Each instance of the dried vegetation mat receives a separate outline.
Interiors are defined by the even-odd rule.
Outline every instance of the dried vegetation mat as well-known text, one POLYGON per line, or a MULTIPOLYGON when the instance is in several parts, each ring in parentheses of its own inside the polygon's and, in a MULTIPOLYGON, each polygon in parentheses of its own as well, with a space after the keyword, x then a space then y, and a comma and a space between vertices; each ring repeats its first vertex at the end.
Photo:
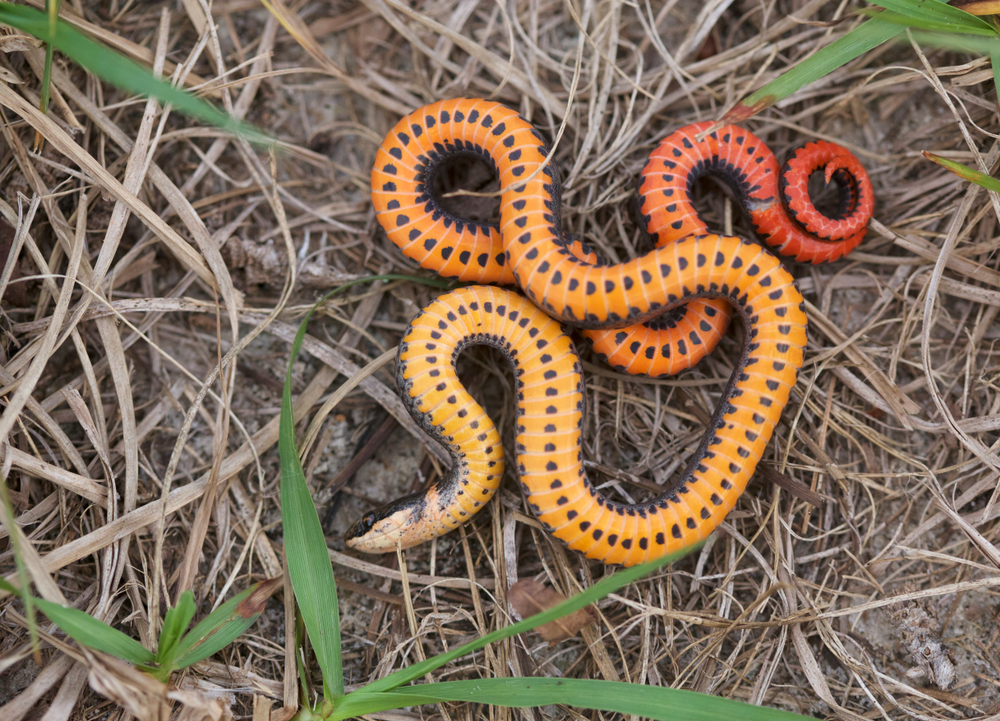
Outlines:
MULTIPOLYGON (((518 109, 558 144, 566 226, 612 260, 631 257, 644 249, 629 209, 637 171, 658 139, 685 123, 718 117, 737 100, 853 26, 856 4, 803 0, 669 0, 665 2, 296 2, 294 34, 253 0, 179 3, 64 0, 62 15, 132 57, 144 60, 281 140, 273 155, 99 83, 57 56, 49 114, 37 112, 44 52, 9 32, 0 55, 0 268, 0 457, 17 523, 0 531, 0 569, 13 581, 12 532, 22 536, 23 560, 39 595, 74 605, 150 644, 179 591, 193 589, 200 618, 234 592, 283 572, 276 443, 281 380, 295 326, 320 293, 347 280, 383 272, 427 274, 402 258, 376 227, 368 196, 368 171, 382 136, 406 111, 442 97, 491 96, 518 109)), ((810 341, 806 365, 761 469, 725 525, 700 551, 597 605, 591 622, 550 646, 535 633, 503 642, 436 672, 435 679, 532 675, 603 678, 675 686, 831 718, 986 718, 1000 713, 1000 504, 996 503, 1000 419, 998 201, 920 157, 921 150, 993 168, 1000 152, 996 95, 986 61, 905 42, 878 48, 748 123, 779 155, 813 137, 844 143, 868 166, 877 194, 876 222, 857 253, 829 267, 791 266, 809 305, 810 341)), ((317 423, 303 465, 325 525, 339 587, 347 682, 357 685, 510 622, 510 586, 523 578, 567 594, 612 571, 568 553, 539 530, 513 482, 466 528, 395 558, 345 553, 341 533, 364 511, 436 477, 445 455, 419 431, 396 396, 389 356, 407 322, 435 292, 419 284, 391 282, 356 286, 326 305, 313 322, 293 378, 299 429, 317 423), (368 376, 325 417, 314 418, 325 398, 361 371, 368 376)), ((585 456, 594 482, 620 499, 647 499, 686 464, 731 370, 739 347, 733 331, 717 352, 684 376, 656 382, 622 376, 601 365, 587 350, 585 456)), ((153 717, 163 703, 141 674, 76 647, 42 619, 35 653, 19 601, 0 600, 0 696, 5 720, 153 717)), ((256 626, 216 656, 175 677, 173 694, 193 716, 285 718, 298 702, 288 591, 275 597, 256 626)), ((512 438, 512 380, 501 357, 472 350, 459 363, 462 377, 512 438)), ((723 191, 703 181, 700 206, 714 228, 744 234, 751 230, 723 191)), ((511 711, 447 705, 393 713, 386 718, 508 718, 511 711)), ((457 182, 492 187, 474 168, 456 168, 457 182)), ((575 712, 552 707, 525 717, 575 718, 575 712)), ((465 208, 488 218, 495 202, 465 208)))

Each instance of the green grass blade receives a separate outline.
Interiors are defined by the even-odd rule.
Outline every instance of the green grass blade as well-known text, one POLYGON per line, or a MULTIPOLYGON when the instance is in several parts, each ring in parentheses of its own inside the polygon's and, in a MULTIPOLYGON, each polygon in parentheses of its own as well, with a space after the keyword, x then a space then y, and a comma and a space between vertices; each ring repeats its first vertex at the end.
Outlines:
POLYGON ((282 581, 279 577, 257 583, 220 606, 199 623, 180 640, 174 653, 174 657, 169 670, 184 668, 208 657, 225 647, 241 635, 259 618, 269 597, 282 586, 282 581))
POLYGON ((881 17, 868 20, 839 39, 818 51, 731 108, 721 119, 722 124, 742 122, 845 64, 870 50, 902 33, 904 28, 897 24, 884 21, 881 17))
POLYGON ((52 45, 46 45, 41 92, 40 107, 41 113, 46 113, 48 109, 51 89, 52 61, 53 61, 54 51, 52 45))
MULTIPOLYGON (((154 655, 134 639, 81 611, 39 598, 33 598, 33 604, 64 632, 80 644, 109 654, 137 665, 151 665, 154 661, 154 655)), ((0 589, 21 595, 23 594, 6 581, 0 580, 0 589)))
POLYGON ((1000 45, 998 47, 990 50, 989 55, 991 62, 991 66, 994 79, 994 91, 1000 93, 1000 45))
POLYGON ((548 610, 496 631, 448 652, 409 666, 364 687, 363 692, 370 693, 389 690, 410 682, 458 658, 494 642, 532 629, 584 607, 653 571, 684 556, 698 548, 701 544, 644 564, 621 570, 548 610))
POLYGON ((421 684, 373 694, 364 689, 348 696, 329 718, 340 719, 399 708, 450 701, 462 701, 517 708, 563 704, 571 707, 600 710, 667 721, 802 721, 808 717, 781 710, 752 705, 730 699, 677 689, 591 679, 527 678, 503 678, 421 684))
POLYGON ((916 43, 967 53, 980 53, 991 56, 1000 50, 1000 37, 986 37, 970 35, 963 35, 952 33, 930 32, 914 30, 910 33, 916 43))
POLYGON ((988 190, 1000 193, 1000 181, 979 171, 964 165, 923 150, 922 155, 926 158, 946 168, 963 179, 974 183, 988 190))
MULTIPOLYGON (((42 113, 46 113, 48 108, 50 95, 53 56, 54 54, 52 45, 46 45, 45 57, 42 82, 41 93, 40 109, 42 113)), ((46 6, 49 22, 49 29, 50 33, 54 33, 57 25, 59 9, 61 5, 61 0, 46 0, 46 6)))
POLYGON ((286 562, 297 602, 324 679, 324 696, 329 700, 343 695, 343 679, 339 625, 339 608, 335 582, 319 518, 305 479, 296 447, 293 406, 291 396, 292 370, 306 333, 308 322, 325 297, 306 313, 292 344, 283 391, 279 427, 279 450, 281 474, 280 491, 286 562))
POLYGON ((134 639, 98 620, 86 613, 77 609, 66 607, 38 598, 34 602, 44 614, 63 631, 79 643, 93 649, 102 651, 137 665, 149 665, 155 660, 153 654, 134 639))
POLYGON ((996 36, 996 30, 987 22, 967 12, 951 6, 940 0, 868 0, 874 4, 893 12, 892 16, 885 17, 879 13, 878 18, 915 28, 925 30, 975 34, 996 36))
POLYGON ((0 22, 31 34, 63 53, 102 79, 127 91, 146 96, 152 96, 184 113, 210 124, 243 136, 251 141, 269 145, 273 139, 248 124, 235 120, 209 103, 156 78, 149 70, 85 36, 63 21, 59 21, 52 30, 46 14, 29 7, 2 2, 0 6, 0 22))
POLYGON ((985 21, 963 10, 950 6, 941 0, 870 0, 885 9, 841 38, 818 51, 731 108, 719 122, 734 123, 744 121, 877 46, 900 35, 907 26, 941 34, 926 38, 927 42, 944 47, 956 46, 956 49, 977 49, 969 45, 970 38, 956 35, 956 33, 980 35, 996 39, 997 30, 985 21))
POLYGON ((357 284, 388 280, 401 280, 421 283, 439 288, 452 288, 455 284, 447 280, 391 274, 357 279, 344 284, 324 296, 313 306, 302 321, 292 344, 283 391, 279 428, 279 452, 281 471, 281 502, 286 554, 290 578, 300 611, 324 678, 324 694, 328 700, 343 697, 343 677, 340 651, 339 612, 335 582, 317 512, 307 486, 296 446, 293 410, 291 396, 292 370, 306 333, 308 322, 320 305, 333 295, 357 284))
POLYGON ((6 474, 0 474, 0 518, 3 524, 8 530, 9 543, 13 552, 15 567, 15 573, 21 588, 26 589, 23 593, 14 588, 11 584, 4 582, 0 588, 19 596, 24 604, 30 644, 35 654, 39 654, 39 641, 35 610, 34 598, 29 591, 29 578, 27 569, 24 561, 20 542, 23 537, 20 531, 15 531, 15 524, 13 508, 10 498, 6 474))
POLYGON ((969 35, 995 37, 997 32, 991 30, 984 30, 978 27, 969 29, 958 29, 954 24, 946 22, 937 22, 921 19, 916 21, 910 16, 892 11, 865 12, 873 17, 916 31, 940 33, 953 37, 956 41, 967 39, 969 35))
POLYGON ((192 591, 188 589, 179 598, 177 604, 166 612, 157 647, 157 659, 161 661, 172 657, 175 648, 184 631, 188 628, 196 610, 192 591))

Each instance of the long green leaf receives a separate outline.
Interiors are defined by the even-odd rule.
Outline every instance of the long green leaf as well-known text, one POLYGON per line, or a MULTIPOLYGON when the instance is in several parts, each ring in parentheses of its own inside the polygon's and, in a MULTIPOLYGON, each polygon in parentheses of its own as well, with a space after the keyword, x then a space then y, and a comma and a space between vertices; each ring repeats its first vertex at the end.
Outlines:
POLYGON ((308 323, 313 314, 329 297, 353 285, 381 280, 401 280, 414 281, 441 288, 454 287, 453 282, 443 280, 391 274, 358 279, 344 284, 326 295, 311 308, 301 323, 292 344, 283 392, 279 426, 279 452, 281 472, 281 503, 286 557, 294 593, 324 678, 324 695, 328 700, 343 697, 343 679, 340 649, 339 612, 335 582, 318 515, 306 482, 296 448, 293 409, 291 397, 292 369, 304 339, 308 323))
MULTIPOLYGON (((45 49, 45 57, 41 90, 41 94, 40 109, 42 113, 46 113, 48 109, 51 85, 53 54, 54 56, 52 45, 47 45, 45 49)), ((46 0, 46 8, 49 21, 49 27, 50 33, 55 31, 58 20, 58 16, 61 0, 46 0)))
POLYGON ((292 345, 283 391, 279 425, 279 450, 281 474, 280 490, 286 561, 295 596, 321 670, 324 682, 324 696, 329 699, 343 696, 343 676, 340 649, 339 608, 335 582, 317 512, 306 482, 295 444, 294 413, 291 396, 292 369, 304 339, 308 322, 318 306, 318 302, 307 314, 300 325, 292 345))
MULTIPOLYGON (((154 655, 137 641, 80 610, 58 604, 39 598, 34 598, 33 603, 55 624, 68 635, 82 645, 104 652, 137 665, 151 665, 154 661, 154 655)), ((20 594, 18 590, 5 581, 0 580, 0 588, 8 592, 20 594)))
POLYGON ((105 81, 136 94, 155 97, 182 112, 210 124, 243 136, 254 143, 271 144, 273 139, 249 125, 234 119, 210 104, 153 76, 149 70, 88 38, 63 21, 59 21, 52 31, 47 15, 33 8, 0 1, 0 22, 31 34, 60 51, 105 81))
MULTIPOLYGON (((603 579, 589 588, 573 596, 550 609, 498 630, 446 653, 431 658, 395 672, 364 687, 360 692, 369 693, 389 690, 410 682, 454 660, 496 641, 527 631, 583 608, 649 573, 686 555, 699 548, 700 544, 644 564, 621 570, 603 579)), ((344 698, 350 698, 356 691, 344 698)))
MULTIPOLYGON (((996 39, 997 30, 985 21, 963 10, 950 6, 941 0, 870 0, 885 9, 838 40, 821 49, 731 108, 719 122, 734 123, 744 121, 868 51, 898 36, 908 27, 934 32, 934 36, 924 36, 924 40, 935 45, 960 49, 978 49, 968 34, 980 35, 996 39)), ((991 44, 982 52, 993 53, 997 47, 991 44)))
POLYGON ((991 62, 991 66, 994 79, 994 89, 1000 93, 1000 46, 995 47, 988 52, 991 62))
POLYGON ((518 708, 561 704, 578 708, 594 709, 666 721, 802 721, 808 717, 785 711, 748 704, 730 699, 677 689, 590 679, 524 678, 504 678, 422 684, 371 694, 366 689, 350 694, 329 718, 342 719, 399 708, 450 701, 462 701, 518 708))
POLYGON ((969 13, 937 0, 869 0, 874 4, 893 12, 892 20, 880 14, 878 18, 904 24, 910 27, 926 30, 996 36, 996 29, 985 21, 969 13))
POLYGON ((902 33, 904 28, 894 23, 886 22, 879 17, 868 20, 839 39, 815 53, 731 108, 721 119, 720 123, 733 123, 742 122, 845 64, 872 49, 902 33))
POLYGON ((1000 37, 988 37, 948 33, 913 30, 910 34, 917 43, 960 52, 973 52, 991 56, 1000 50, 1000 37))
POLYGON ((16 578, 24 591, 20 592, 10 584, 5 582, 1 588, 17 595, 22 599, 25 609, 25 616, 28 627, 30 645, 37 655, 39 644, 34 598, 29 591, 29 577, 23 555, 23 550, 20 543, 23 535, 16 526, 12 504, 10 500, 6 474, 0 472, 0 519, 8 531, 9 542, 14 556, 16 578))

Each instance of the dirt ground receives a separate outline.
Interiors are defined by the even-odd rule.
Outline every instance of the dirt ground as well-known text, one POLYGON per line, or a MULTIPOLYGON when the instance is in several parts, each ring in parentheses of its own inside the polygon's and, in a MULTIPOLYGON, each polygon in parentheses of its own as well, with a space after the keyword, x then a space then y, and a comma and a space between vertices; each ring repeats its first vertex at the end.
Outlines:
MULTIPOLYGON (((404 113, 441 97, 491 97, 517 109, 557 144, 565 226, 613 261, 645 250, 630 209, 637 171, 660 138, 686 123, 718 118, 737 101, 857 25, 860 3, 811 0, 668 0, 661 2, 299 1, 272 14, 254 0, 197 3, 65 0, 62 16, 138 61, 163 64, 163 72, 280 140, 273 154, 98 82, 58 53, 49 119, 37 112, 43 54, 9 30, 0 60, 2 228, 0 329, 3 467, 37 594, 84 609, 149 645, 168 602, 191 587, 201 617, 240 589, 283 572, 276 423, 291 338, 308 307, 330 287, 379 272, 430 275, 402 257, 377 226, 369 198, 369 172, 378 143, 404 113), (47 143, 33 151, 36 129, 47 143)), ((699 552, 597 604, 596 623, 554 646, 529 633, 436 671, 438 680, 523 675, 612 679, 685 688, 829 719, 996 718, 1000 711, 1000 504, 996 503, 1000 417, 1000 237, 998 200, 922 158, 922 150, 992 171, 1000 154, 997 97, 988 60, 903 39, 863 55, 745 124, 780 156, 812 138, 833 139, 855 152, 869 171, 878 202, 868 237, 850 258, 824 267, 788 263, 806 299, 811 331, 806 364, 761 468, 725 524, 699 552)), ((324 526, 338 582, 346 681, 350 689, 510 622, 507 588, 525 578, 571 593, 614 571, 565 551, 534 523, 513 479, 466 528, 405 552, 406 595, 397 558, 345 551, 342 534, 364 512, 438 477, 445 457, 415 426, 396 396, 390 360, 322 418, 319 407, 341 384, 397 345, 407 322, 436 292, 422 284, 394 281, 355 286, 320 310, 293 374, 305 419, 318 429, 303 463, 324 526)), ((735 329, 703 364, 677 378, 653 381, 612 372, 576 337, 586 369, 585 456, 592 479, 608 496, 645 500, 680 471, 695 449, 740 351, 735 329)), ((0 700, 7 720, 139 718, 159 701, 139 673, 90 657, 45 625, 35 654, 19 601, 0 599, 0 700)), ((176 678, 175 712, 285 718, 297 702, 294 639, 286 633, 288 594, 277 594, 250 633, 176 678)), ((511 375, 501 355, 476 349, 460 358, 460 376, 490 411, 511 449, 514 407, 511 375)), ((522 712, 455 704, 381 714, 379 718, 610 718, 557 707, 522 712)), ((752 228, 723 188, 708 179, 698 183, 699 208, 713 229, 747 235, 752 228)), ((0 569, 9 579, 15 568, 9 528, 0 528, 0 569)), ((490 184, 476 167, 456 169, 456 183, 490 184)), ((497 203, 460 201, 462 211, 489 217, 497 203)))

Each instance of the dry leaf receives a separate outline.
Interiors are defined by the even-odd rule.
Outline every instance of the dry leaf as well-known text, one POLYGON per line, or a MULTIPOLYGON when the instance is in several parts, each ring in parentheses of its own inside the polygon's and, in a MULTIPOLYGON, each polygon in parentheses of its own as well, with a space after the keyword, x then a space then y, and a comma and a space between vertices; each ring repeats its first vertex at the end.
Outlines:
POLYGON ((90 686, 94 691, 117 704, 128 713, 137 718, 153 721, 167 721, 170 717, 170 710, 167 701, 167 686, 121 660, 94 652, 88 652, 90 664, 88 679, 90 686))
POLYGON ((176 721, 232 721, 233 717, 230 707, 219 698, 193 690, 185 689, 173 689, 168 694, 168 698, 178 704, 180 708, 175 717, 176 721))
POLYGON ((23 35, 12 35, 0 37, 0 52, 6 53, 34 51, 42 45, 41 41, 31 36, 23 35))
POLYGON ((949 4, 973 15, 989 15, 1000 14, 1000 1, 996 0, 950 0, 949 4))
MULTIPOLYGON (((524 579, 516 583, 509 589, 508 596, 509 602, 520 615, 525 618, 549 609, 566 600, 562 594, 532 579, 524 579)), ((589 606, 553 621, 543 624, 536 629, 543 639, 553 645, 564 639, 577 635, 582 628, 596 619, 595 615, 589 606)))

